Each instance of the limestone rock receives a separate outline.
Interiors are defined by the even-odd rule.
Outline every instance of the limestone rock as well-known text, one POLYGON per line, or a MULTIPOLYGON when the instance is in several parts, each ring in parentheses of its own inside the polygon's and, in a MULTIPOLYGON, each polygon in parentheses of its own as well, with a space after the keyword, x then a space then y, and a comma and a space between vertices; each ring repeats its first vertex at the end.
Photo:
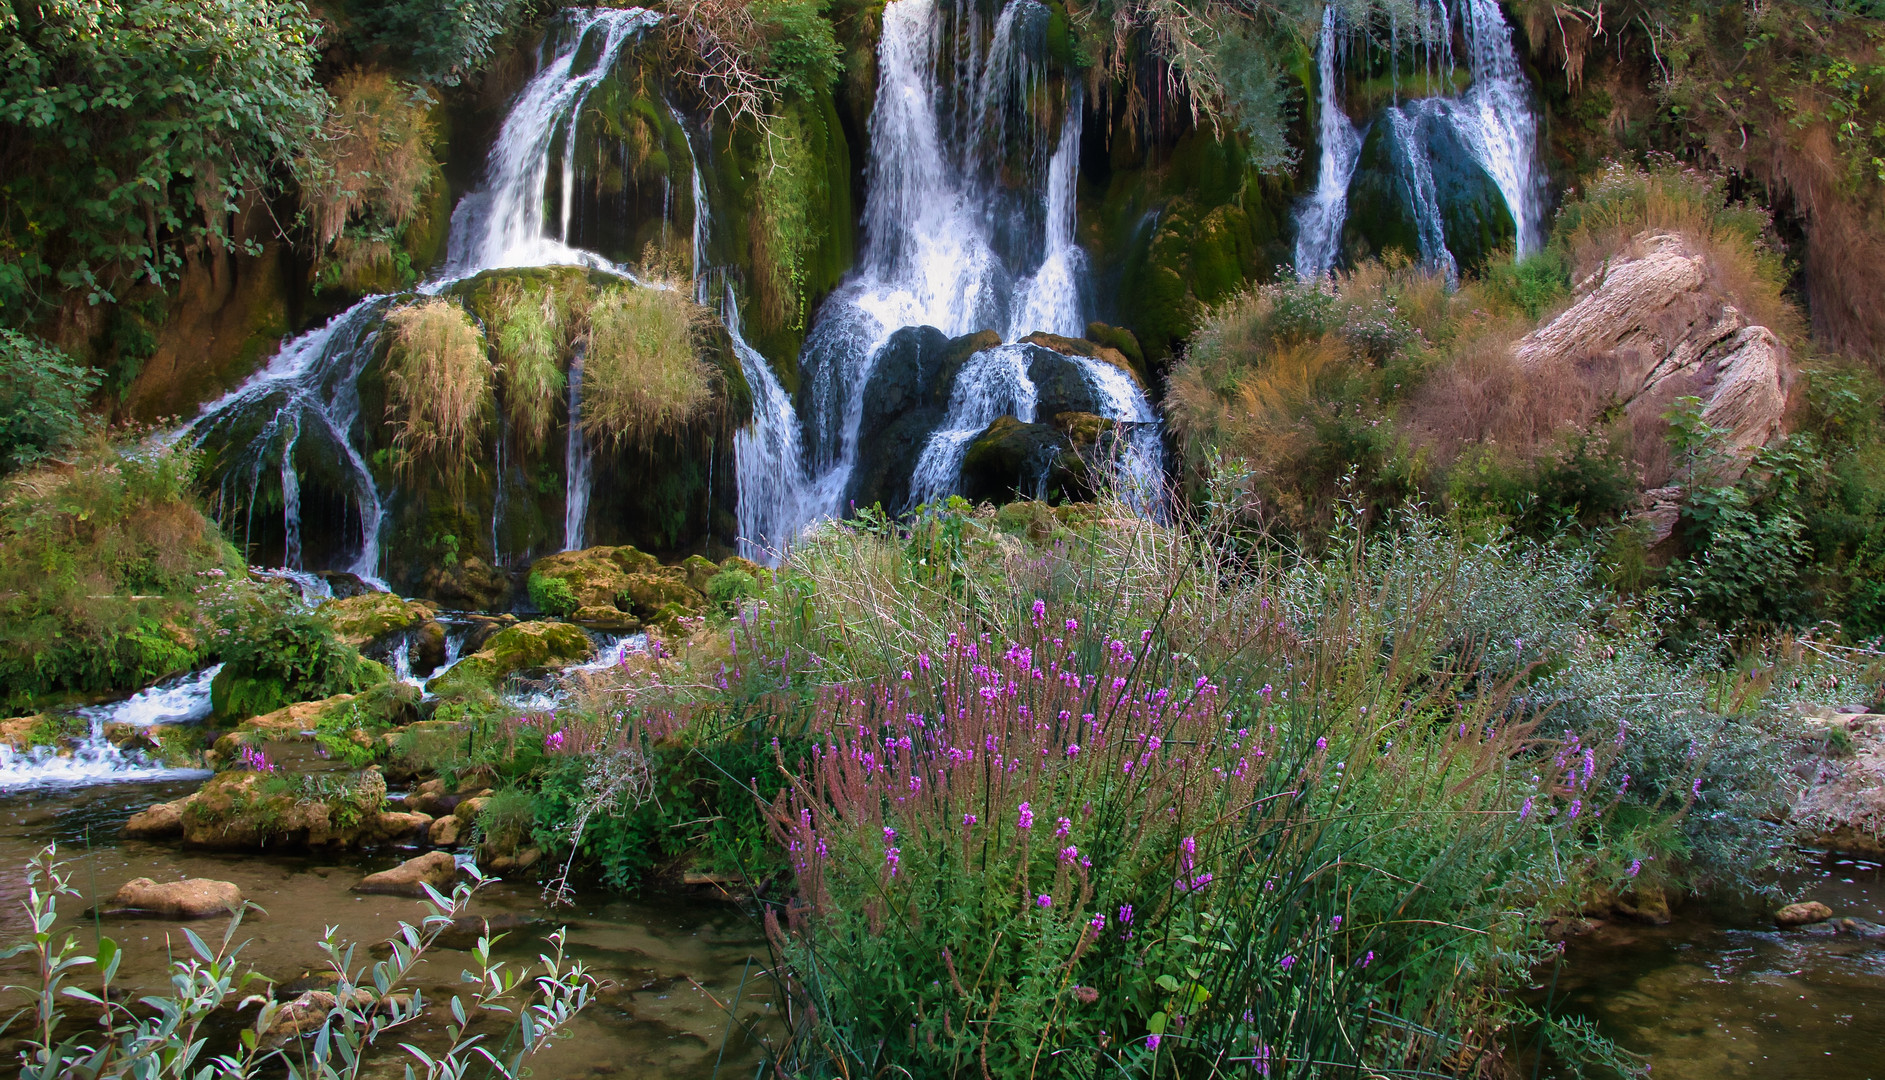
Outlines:
POLYGON ((1117 348, 1091 340, 1068 338, 1043 332, 1034 332, 1020 340, 1026 343, 1036 345, 1064 355, 1100 359, 1118 368, 1133 378, 1135 382, 1143 383, 1143 375, 1125 353, 1117 348))
POLYGON ((474 556, 461 559, 450 567, 434 566, 427 570, 422 580, 422 587, 427 597, 437 600, 453 608, 465 610, 492 610, 504 607, 511 590, 510 581, 504 573, 474 556))
POLYGON ((480 796, 465 799, 457 804, 453 811, 453 816, 465 823, 473 822, 489 803, 489 796, 480 796))
MULTIPOLYGON (((1769 329, 1751 324, 1711 283, 1707 262, 1698 245, 1680 234, 1639 233, 1630 246, 1579 285, 1576 300, 1567 310, 1514 345, 1514 356, 1523 368, 1539 377, 1553 371, 1574 373, 1591 394, 1595 412, 1619 403, 1637 432, 1660 435, 1664 414, 1679 397, 1696 396, 1703 402, 1702 420, 1727 432, 1726 440, 1740 466, 1780 432, 1792 378, 1788 350, 1769 329)), ((1666 488, 1651 493, 1645 513, 1659 537, 1667 537, 1676 493, 1666 488)), ((1717 479, 1731 483, 1739 472, 1717 479)))
POLYGON ((352 888, 355 892, 420 897, 425 895, 423 885, 430 884, 436 889, 442 889, 450 883, 457 872, 456 861, 449 852, 435 851, 408 860, 393 868, 369 875, 352 888))
POLYGON ((187 803, 186 799, 157 804, 135 814, 124 824, 123 833, 127 838, 144 839, 168 839, 181 836, 184 832, 183 811, 187 803))
POLYGON ((272 740, 298 740, 312 737, 311 733, 322 718, 333 712, 345 709, 355 700, 356 695, 344 694, 320 700, 293 704, 263 715, 243 720, 235 729, 220 736, 213 747, 222 761, 233 761, 243 746, 259 746, 272 740))
MULTIPOLYGON (((1001 336, 991 330, 952 339, 934 327, 912 326, 898 329, 880 349, 864 391, 859 431, 869 432, 871 437, 861 440, 846 499, 863 508, 879 504, 894 512, 902 509, 909 500, 909 476, 931 434, 944 419, 957 374, 972 355, 1001 344, 1001 336)), ((800 414, 809 416, 817 407, 805 389, 801 391, 800 414)))
POLYGON ((1783 927, 1795 927, 1824 922, 1832 918, 1834 912, 1826 905, 1816 901, 1788 904, 1776 912, 1774 918, 1777 925, 1783 927))
POLYGON ((466 822, 454 815, 450 815, 433 820, 428 835, 428 842, 435 847, 446 848, 456 847, 467 830, 466 822))
MULTIPOLYGON (((1790 815, 1817 846, 1875 857, 1885 856, 1885 717, 1856 714, 1836 718, 1850 736, 1853 752, 1843 757, 1831 757, 1804 747, 1797 755, 1795 773, 1804 783, 1790 815)), ((1809 740, 1814 748, 1822 744, 1820 738, 1809 740)))
POLYGON ((426 836, 433 820, 430 815, 418 812, 386 810, 375 815, 362 831, 360 839, 365 842, 387 842, 404 840, 416 836, 426 836))
POLYGON ((42 717, 38 715, 30 715, 0 720, 0 743, 11 747, 16 751, 23 751, 31 747, 33 730, 40 724, 42 717))
POLYGON ((1618 898, 1615 904, 1616 911, 1638 922, 1654 925, 1665 925, 1672 921, 1670 902, 1664 890, 1658 887, 1646 887, 1637 889, 1618 898))
POLYGON ((346 598, 324 601, 317 610, 329 623, 342 641, 357 648, 361 648, 395 633, 410 629, 430 620, 431 612, 427 607, 403 599, 390 593, 372 592, 346 598))
POLYGON ((559 580, 575 598, 578 609, 615 607, 616 597, 625 589, 628 575, 650 571, 659 568, 659 561, 631 546, 616 547, 595 547, 545 556, 531 565, 530 576, 559 580))
POLYGON ((234 883, 205 879, 190 879, 161 883, 148 878, 137 878, 125 883, 101 906, 106 914, 132 914, 171 918, 195 919, 227 914, 240 908, 244 900, 240 890, 234 883))
POLYGON ((1086 463, 1075 450, 1068 436, 1050 424, 1021 422, 1005 415, 994 420, 965 450, 961 464, 960 491, 972 502, 1008 502, 1017 498, 1046 499, 1053 495, 1077 498, 1091 493, 1091 485, 1086 463))

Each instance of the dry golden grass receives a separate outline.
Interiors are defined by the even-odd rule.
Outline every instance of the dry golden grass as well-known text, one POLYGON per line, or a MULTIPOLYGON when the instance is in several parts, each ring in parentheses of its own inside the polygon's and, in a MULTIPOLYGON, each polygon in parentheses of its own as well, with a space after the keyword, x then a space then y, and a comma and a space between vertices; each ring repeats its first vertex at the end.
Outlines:
POLYGON ((379 71, 355 69, 340 76, 329 90, 333 103, 324 125, 323 138, 302 162, 302 202, 309 215, 318 249, 340 266, 343 282, 391 264, 393 252, 390 242, 371 231, 361 236, 347 236, 348 224, 366 222, 394 228, 403 227, 418 214, 440 171, 433 152, 436 132, 429 115, 431 101, 422 90, 379 71))
POLYGON ((713 370, 699 357, 694 344, 695 325, 705 312, 678 291, 622 285, 600 290, 588 312, 589 329, 583 364, 581 420, 585 433, 596 442, 616 446, 643 446, 656 437, 675 433, 709 408, 714 398, 713 370))
POLYGON ((409 478, 417 476, 422 468, 439 468, 450 484, 456 484, 474 464, 493 405, 493 368, 487 357, 485 335, 464 309, 448 299, 428 298, 394 309, 386 319, 394 336, 386 366, 387 414, 395 426, 396 467, 409 478))
POLYGON ((1729 298, 1753 323, 1767 327, 1792 346, 1802 342, 1804 327, 1797 307, 1782 294, 1789 275, 1781 253, 1765 241, 1770 222, 1762 211, 1726 203, 1719 178, 1691 169, 1662 164, 1649 171, 1613 163, 1587 184, 1581 199, 1567 205, 1559 218, 1557 239, 1570 257, 1573 281, 1581 281, 1612 256, 1632 251, 1636 238, 1645 233, 1679 233, 1689 238, 1707 261, 1707 287, 1729 298))

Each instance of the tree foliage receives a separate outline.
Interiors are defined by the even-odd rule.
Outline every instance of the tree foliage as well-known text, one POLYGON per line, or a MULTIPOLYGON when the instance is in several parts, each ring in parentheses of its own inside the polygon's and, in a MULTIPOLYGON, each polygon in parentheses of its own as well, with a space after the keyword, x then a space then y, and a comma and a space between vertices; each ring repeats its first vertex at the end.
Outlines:
POLYGON ((84 288, 90 302, 110 301, 132 279, 161 284, 177 277, 187 252, 203 245, 219 248, 231 242, 230 217, 255 195, 287 175, 288 166, 318 131, 326 99, 314 76, 319 26, 296 0, 0 0, 0 210, 0 312, 26 313, 49 300, 52 287, 84 288))
POLYGON ((87 396, 99 383, 98 375, 38 338, 0 328, 0 474, 27 465, 74 445, 86 429, 85 408, 87 396))

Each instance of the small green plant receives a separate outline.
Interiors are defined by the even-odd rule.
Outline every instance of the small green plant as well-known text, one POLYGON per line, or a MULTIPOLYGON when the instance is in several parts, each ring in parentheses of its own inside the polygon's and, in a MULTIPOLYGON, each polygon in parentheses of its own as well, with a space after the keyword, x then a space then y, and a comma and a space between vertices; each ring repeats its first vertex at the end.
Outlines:
POLYGON ((290 704, 363 690, 386 679, 386 670, 338 639, 325 619, 304 604, 295 592, 277 584, 255 585, 245 581, 222 586, 213 592, 212 611, 218 627, 214 642, 225 666, 212 683, 213 701, 219 717, 238 718, 263 714, 290 704))
POLYGON ((88 427, 87 399, 99 382, 99 375, 43 341, 11 329, 0 329, 0 475, 75 447, 88 427))
POLYGON ((748 572, 737 567, 729 567, 720 571, 708 580, 706 591, 708 598, 719 607, 730 610, 736 608, 741 601, 759 597, 762 587, 758 579, 748 572))
POLYGON ((573 614, 581 604, 571 585, 563 578, 533 572, 528 576, 527 587, 532 603, 542 612, 556 616, 567 616, 573 614))

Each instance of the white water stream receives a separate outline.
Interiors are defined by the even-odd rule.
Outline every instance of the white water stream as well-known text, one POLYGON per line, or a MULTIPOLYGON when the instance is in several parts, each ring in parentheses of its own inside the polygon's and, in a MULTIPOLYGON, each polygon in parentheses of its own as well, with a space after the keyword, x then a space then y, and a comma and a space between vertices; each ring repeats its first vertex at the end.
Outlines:
MULTIPOLYGON (((1395 59, 1396 100, 1373 121, 1388 125, 1385 142, 1408 204, 1402 208, 1413 219, 1422 261, 1457 280, 1457 263, 1448 246, 1427 131, 1449 128, 1498 189, 1514 223, 1516 255, 1523 257, 1542 245, 1545 210, 1544 171, 1539 161, 1537 108, 1498 0, 1421 0, 1409 36, 1429 85, 1451 86, 1455 63, 1453 39, 1456 24, 1463 39, 1471 83, 1460 96, 1430 96, 1401 103, 1398 92, 1399 60, 1395 59), (1449 4, 1458 4, 1457 23, 1449 4)), ((1332 5, 1324 9, 1317 51, 1319 123, 1317 188, 1296 208, 1295 272, 1303 281, 1325 276, 1339 256, 1348 195, 1364 136, 1343 110, 1341 57, 1351 32, 1332 5)), ((1395 21, 1391 33, 1391 50, 1400 53, 1402 27, 1395 21)))

